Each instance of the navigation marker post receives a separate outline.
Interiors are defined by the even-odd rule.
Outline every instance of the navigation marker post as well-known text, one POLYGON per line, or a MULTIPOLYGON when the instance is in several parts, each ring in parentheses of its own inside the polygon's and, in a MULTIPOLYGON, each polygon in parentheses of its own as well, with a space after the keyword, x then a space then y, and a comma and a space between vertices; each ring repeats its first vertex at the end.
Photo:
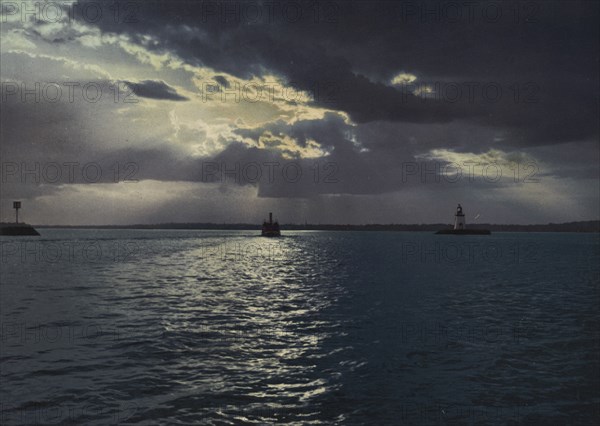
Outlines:
POLYGON ((19 201, 14 201, 13 203, 13 207, 16 211, 16 224, 18 224, 18 214, 19 210, 21 207, 21 202, 19 201))

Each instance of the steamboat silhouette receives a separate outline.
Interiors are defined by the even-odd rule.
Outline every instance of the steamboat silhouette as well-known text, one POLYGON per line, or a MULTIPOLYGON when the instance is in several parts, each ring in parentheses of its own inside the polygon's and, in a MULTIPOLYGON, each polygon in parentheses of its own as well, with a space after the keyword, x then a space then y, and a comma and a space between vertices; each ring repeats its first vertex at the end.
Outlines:
POLYGON ((277 237, 281 235, 280 231, 279 224, 277 221, 273 222, 272 213, 271 211, 269 214, 269 221, 267 222, 266 220, 263 222, 261 235, 265 237, 277 237))

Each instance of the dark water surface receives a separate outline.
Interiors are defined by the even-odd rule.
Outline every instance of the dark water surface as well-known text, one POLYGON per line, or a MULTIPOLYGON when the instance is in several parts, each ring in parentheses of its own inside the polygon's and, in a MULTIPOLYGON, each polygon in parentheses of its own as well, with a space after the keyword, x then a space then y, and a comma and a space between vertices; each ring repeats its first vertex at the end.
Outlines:
POLYGON ((497 233, 490 236, 438 236, 426 233, 362 232, 287 232, 281 239, 266 239, 247 231, 79 230, 43 229, 41 238, 1 238, 0 280, 1 347, 0 351, 2 424, 418 424, 600 424, 599 236, 590 234, 497 233))

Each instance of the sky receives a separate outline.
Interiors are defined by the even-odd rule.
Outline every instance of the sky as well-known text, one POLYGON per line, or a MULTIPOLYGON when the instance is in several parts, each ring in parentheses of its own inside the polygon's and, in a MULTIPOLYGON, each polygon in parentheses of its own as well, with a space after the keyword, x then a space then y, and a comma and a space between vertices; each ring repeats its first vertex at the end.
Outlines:
POLYGON ((599 219, 599 1, 492 1, 488 2, 358 1, 77 1, 0 1, 0 158, 0 214, 3 221, 13 220, 12 200, 22 200, 21 219, 33 224, 88 225, 181 222, 260 223, 272 210, 281 223, 451 223, 457 203, 462 204, 468 222, 529 224, 599 219))

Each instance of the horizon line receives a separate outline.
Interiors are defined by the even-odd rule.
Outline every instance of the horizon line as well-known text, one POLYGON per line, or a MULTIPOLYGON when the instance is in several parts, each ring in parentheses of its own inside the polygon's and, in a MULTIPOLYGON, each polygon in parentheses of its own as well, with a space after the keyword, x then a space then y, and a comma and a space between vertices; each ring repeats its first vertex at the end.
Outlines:
MULTIPOLYGON (((243 222, 160 222, 158 223, 141 223, 119 224, 78 224, 74 225, 58 224, 30 224, 31 226, 44 227, 116 227, 120 228, 135 227, 150 227, 186 225, 203 226, 239 226, 260 227, 262 224, 243 222)), ((380 226, 452 226, 452 223, 435 222, 437 223, 363 223, 359 224, 349 223, 291 223, 279 224, 282 226, 307 227, 317 227, 328 226, 333 227, 348 226, 355 227, 380 226)), ((570 225, 574 224, 595 223, 600 223, 600 219, 583 220, 562 222, 532 223, 526 224, 504 223, 471 223, 467 226, 481 227, 479 226, 513 226, 517 227, 528 226, 570 225)), ((0 222, 3 224, 14 224, 14 222, 0 222)))

